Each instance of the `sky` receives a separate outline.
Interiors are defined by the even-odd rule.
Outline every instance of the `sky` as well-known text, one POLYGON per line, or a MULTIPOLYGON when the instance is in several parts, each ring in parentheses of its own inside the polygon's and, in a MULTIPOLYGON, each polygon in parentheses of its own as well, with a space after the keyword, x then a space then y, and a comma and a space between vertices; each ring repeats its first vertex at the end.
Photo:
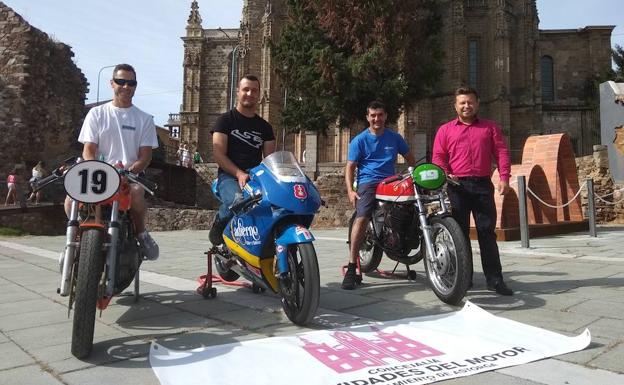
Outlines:
MULTIPOLYGON (((182 99, 183 66, 183 44, 182 40, 190 11, 191 0, 0 0, 19 14, 31 25, 45 32, 51 37, 72 47, 75 62, 90 83, 86 103, 95 102, 98 98, 98 73, 99 77, 99 100, 110 99, 112 94, 109 82, 113 68, 101 68, 121 63, 133 64, 137 72, 138 85, 134 100, 135 105, 154 116, 156 124, 162 126, 167 122, 169 113, 178 113, 182 99)), ((537 0, 537 5, 541 29, 570 29, 593 25, 616 25, 612 37, 612 45, 618 44, 624 47, 624 20, 622 13, 624 0, 537 0)), ((239 28, 243 0, 198 0, 199 10, 205 29, 218 28, 239 28)))

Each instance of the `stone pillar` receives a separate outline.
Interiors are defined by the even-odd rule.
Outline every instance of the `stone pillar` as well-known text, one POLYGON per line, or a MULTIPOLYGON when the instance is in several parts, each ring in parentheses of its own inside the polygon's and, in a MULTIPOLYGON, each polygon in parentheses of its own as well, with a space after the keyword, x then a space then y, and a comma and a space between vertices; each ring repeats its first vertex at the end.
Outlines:
POLYGON ((318 173, 318 136, 317 132, 313 131, 306 131, 305 136, 305 171, 308 177, 313 180, 316 180, 318 173))

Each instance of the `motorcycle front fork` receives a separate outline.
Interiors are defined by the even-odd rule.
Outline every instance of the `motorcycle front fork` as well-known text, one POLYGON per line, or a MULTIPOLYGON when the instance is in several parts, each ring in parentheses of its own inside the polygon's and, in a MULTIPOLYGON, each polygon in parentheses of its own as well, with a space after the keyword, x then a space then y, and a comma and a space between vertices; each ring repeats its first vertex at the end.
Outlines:
POLYGON ((112 204, 110 223, 108 227, 109 241, 110 242, 107 249, 106 264, 107 273, 106 276, 106 287, 105 296, 110 298, 114 295, 115 283, 116 279, 115 275, 118 249, 119 230, 121 225, 119 219, 119 202, 115 200, 112 204))
POLYGON ((425 243, 426 253, 426 259, 432 264, 435 260, 435 251, 433 246, 432 233, 432 229, 430 225, 427 220, 427 214, 426 209, 424 205, 416 188, 415 189, 415 194, 417 205, 419 222, 425 243))
POLYGON ((61 281, 59 287, 56 292, 62 296, 69 296, 71 289, 72 270, 76 253, 76 249, 78 245, 77 238, 79 228, 78 213, 78 202, 71 200, 70 213, 66 233, 66 242, 63 254, 63 258, 61 272, 61 281))

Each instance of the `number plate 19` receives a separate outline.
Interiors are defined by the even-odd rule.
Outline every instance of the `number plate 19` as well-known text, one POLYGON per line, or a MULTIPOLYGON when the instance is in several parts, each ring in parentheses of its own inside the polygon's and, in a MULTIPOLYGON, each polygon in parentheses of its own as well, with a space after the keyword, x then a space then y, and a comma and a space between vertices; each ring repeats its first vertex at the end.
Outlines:
POLYGON ((68 170, 64 179, 64 186, 67 193, 71 198, 79 202, 88 203, 98 203, 106 200, 112 197, 119 189, 121 178, 116 169, 111 165, 101 161, 93 160, 89 160, 78 163, 68 170))

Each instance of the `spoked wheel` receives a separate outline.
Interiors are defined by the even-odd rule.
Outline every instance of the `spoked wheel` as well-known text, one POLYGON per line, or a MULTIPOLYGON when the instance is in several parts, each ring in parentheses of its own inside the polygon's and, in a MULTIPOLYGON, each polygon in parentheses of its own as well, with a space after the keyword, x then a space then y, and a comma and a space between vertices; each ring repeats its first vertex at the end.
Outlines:
POLYGON ((236 281, 240 277, 239 274, 225 266, 225 262, 219 257, 215 255, 214 260, 216 271, 222 279, 227 282, 231 282, 236 281))
POLYGON ((96 303, 98 299, 98 288, 104 265, 104 261, 103 244, 105 235, 103 231, 96 229, 88 229, 82 232, 80 243, 80 250, 76 282, 71 350, 72 354, 78 358, 85 358, 90 354, 93 346, 94 327, 96 311, 96 303))
POLYGON ((288 318, 294 323, 298 325, 306 325, 314 316, 318 307, 320 292, 320 283, 318 263, 314 247, 311 243, 303 243, 288 246, 288 263, 289 271, 286 277, 280 279, 280 286, 282 298, 282 306, 288 318))
POLYGON ((463 299, 468 288, 470 271, 468 266, 469 260, 468 256, 469 251, 467 242, 459 226, 452 217, 433 217, 431 220, 432 232, 432 242, 435 255, 432 262, 428 256, 424 260, 426 273, 432 289, 438 298, 447 304, 458 305, 463 299))
MULTIPOLYGON (((374 271, 380 264, 383 253, 382 249, 374 243, 373 225, 371 221, 369 221, 364 238, 359 250, 360 268, 362 273, 368 273, 374 271)), ((348 238, 350 242, 352 228, 356 213, 354 212, 349 222, 348 238)))

